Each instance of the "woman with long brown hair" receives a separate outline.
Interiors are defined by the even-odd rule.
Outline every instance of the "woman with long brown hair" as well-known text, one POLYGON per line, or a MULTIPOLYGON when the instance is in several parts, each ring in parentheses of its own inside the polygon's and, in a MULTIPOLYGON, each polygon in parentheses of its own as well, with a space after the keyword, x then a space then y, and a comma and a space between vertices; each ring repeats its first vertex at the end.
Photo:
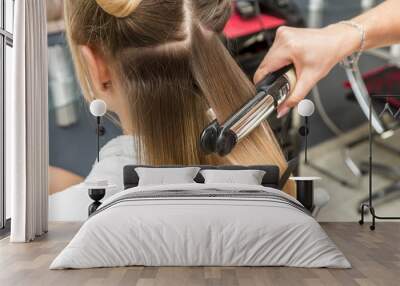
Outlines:
MULTIPOLYGON (((268 124, 264 123, 238 144, 232 153, 225 157, 204 154, 199 145, 199 137, 204 127, 211 122, 209 108, 221 123, 255 94, 254 86, 240 69, 221 42, 219 36, 230 16, 232 2, 228 0, 142 0, 65 0, 65 15, 68 38, 78 76, 84 95, 89 102, 96 98, 103 99, 107 104, 109 110, 117 114, 125 134, 134 134, 137 163, 154 165, 173 164, 185 165, 200 164, 277 164, 283 172, 287 166, 282 152, 268 124)), ((293 194, 294 190, 290 187, 286 187, 286 191, 293 194)))

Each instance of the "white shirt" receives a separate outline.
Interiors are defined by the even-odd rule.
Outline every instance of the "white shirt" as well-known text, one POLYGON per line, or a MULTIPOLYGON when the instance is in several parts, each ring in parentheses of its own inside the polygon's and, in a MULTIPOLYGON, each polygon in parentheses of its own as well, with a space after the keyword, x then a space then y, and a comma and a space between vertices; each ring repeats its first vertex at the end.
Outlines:
MULTIPOLYGON (((106 194, 104 199, 124 189, 123 180, 123 167, 127 165, 132 165, 137 163, 137 158, 134 149, 134 143, 133 136, 123 135, 110 140, 100 151, 100 161, 94 163, 91 171, 84 182, 90 182, 98 180, 107 180, 109 185, 114 185, 117 187, 106 190, 106 194)), ((83 221, 87 219, 88 215, 88 206, 93 202, 88 195, 88 190, 83 183, 70 187, 63 191, 49 196, 49 221, 83 221)))

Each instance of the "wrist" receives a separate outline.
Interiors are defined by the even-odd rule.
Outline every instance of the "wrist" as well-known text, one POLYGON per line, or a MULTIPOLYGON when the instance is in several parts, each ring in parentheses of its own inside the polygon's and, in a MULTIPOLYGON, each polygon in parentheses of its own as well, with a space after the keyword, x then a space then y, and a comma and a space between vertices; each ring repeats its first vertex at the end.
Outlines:
POLYGON ((328 26, 323 29, 325 29, 335 38, 336 46, 335 48, 336 52, 336 59, 338 62, 347 57, 361 50, 362 44, 362 40, 359 31, 354 27, 339 22, 328 26))

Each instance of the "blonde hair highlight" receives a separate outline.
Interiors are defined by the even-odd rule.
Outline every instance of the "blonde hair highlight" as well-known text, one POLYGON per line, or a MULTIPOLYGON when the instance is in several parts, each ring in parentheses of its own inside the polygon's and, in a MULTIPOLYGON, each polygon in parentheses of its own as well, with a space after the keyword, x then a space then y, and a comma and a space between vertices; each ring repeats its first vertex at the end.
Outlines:
POLYGON ((105 11, 109 14, 116 17, 121 18, 129 16, 138 6, 141 2, 143 0, 96 0, 97 4, 105 11))

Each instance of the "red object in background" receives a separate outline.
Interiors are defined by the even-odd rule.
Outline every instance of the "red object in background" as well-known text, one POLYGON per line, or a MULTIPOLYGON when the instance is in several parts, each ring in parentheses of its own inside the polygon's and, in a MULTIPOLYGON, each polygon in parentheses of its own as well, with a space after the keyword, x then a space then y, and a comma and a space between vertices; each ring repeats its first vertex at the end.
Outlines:
POLYGON ((228 21, 224 29, 224 35, 229 39, 233 39, 241 37, 246 36, 265 30, 274 29, 284 24, 285 24, 285 20, 273 16, 265 15, 267 14, 262 14, 251 19, 245 19, 241 18, 239 14, 235 12, 228 21))
POLYGON ((389 104, 398 108, 400 108, 400 99, 399 99, 395 97, 389 97, 388 96, 387 101, 389 104))
MULTIPOLYGON (((400 95, 400 70, 397 66, 387 65, 382 67, 377 68, 363 74, 363 78, 365 82, 368 92, 372 95, 376 94, 381 95, 397 95, 394 97, 386 96, 386 101, 391 105, 395 107, 400 107, 400 100, 397 96, 400 95)), ((347 80, 344 84, 345 89, 351 89, 351 84, 347 80)), ((354 95, 352 92, 348 95, 352 96, 354 95)))

